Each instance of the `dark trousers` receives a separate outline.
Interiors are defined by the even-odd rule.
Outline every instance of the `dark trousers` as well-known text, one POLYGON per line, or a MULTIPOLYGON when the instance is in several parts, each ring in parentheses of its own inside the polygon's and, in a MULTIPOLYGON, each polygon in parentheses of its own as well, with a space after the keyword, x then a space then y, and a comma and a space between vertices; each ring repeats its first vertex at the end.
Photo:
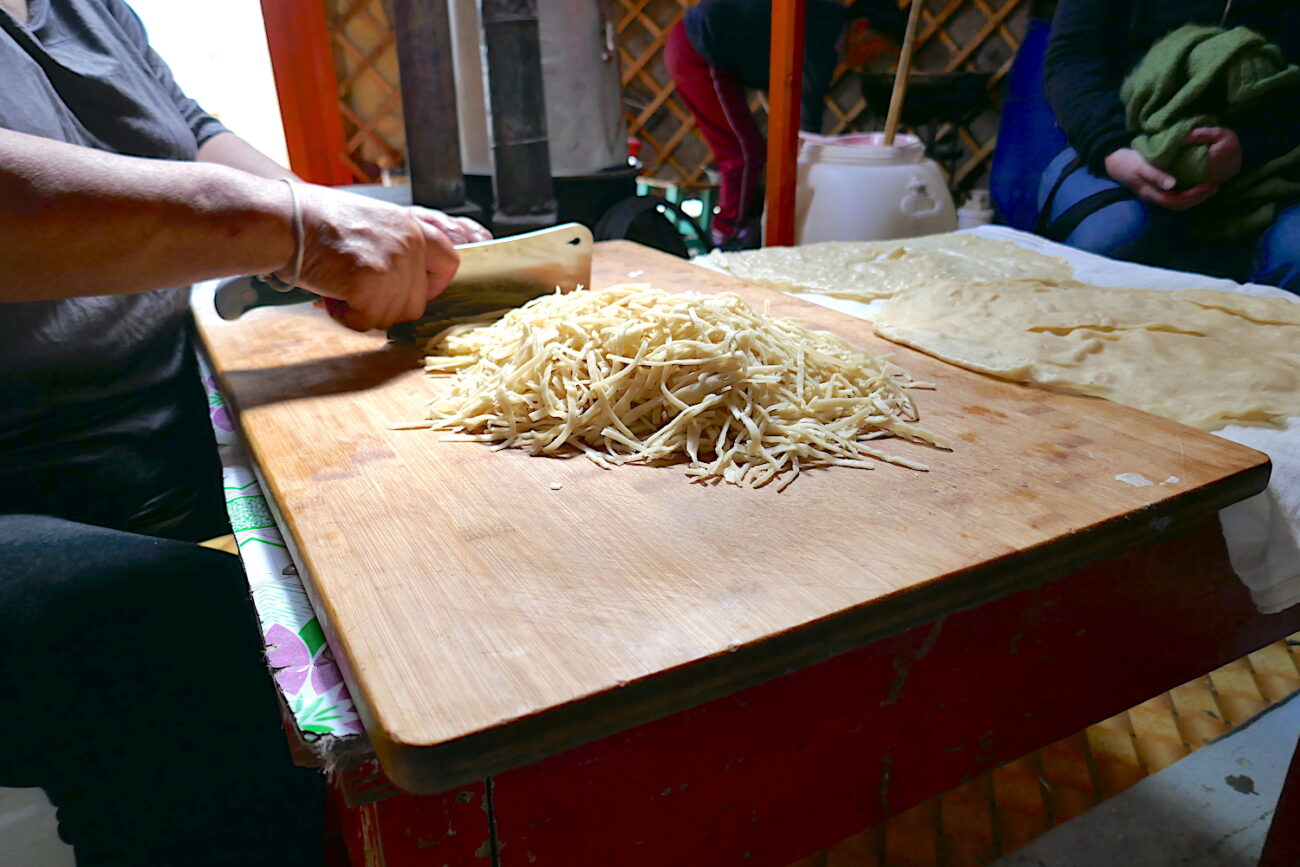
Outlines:
POLYGON ((242 569, 237 558, 187 542, 111 530, 46 516, 0 514, 0 786, 42 786, 58 808, 60 835, 75 847, 79 865, 279 865, 319 864, 323 787, 320 774, 292 766, 242 569))

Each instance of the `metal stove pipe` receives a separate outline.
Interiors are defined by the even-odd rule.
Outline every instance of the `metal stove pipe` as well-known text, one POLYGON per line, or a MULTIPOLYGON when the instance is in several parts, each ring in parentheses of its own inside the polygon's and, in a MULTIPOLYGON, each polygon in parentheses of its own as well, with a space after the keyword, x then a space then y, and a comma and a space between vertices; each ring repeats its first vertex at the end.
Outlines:
POLYGON ((492 120, 496 210, 492 223, 498 235, 508 235, 550 225, 556 221, 556 204, 551 174, 539 37, 537 0, 482 0, 481 8, 492 120))

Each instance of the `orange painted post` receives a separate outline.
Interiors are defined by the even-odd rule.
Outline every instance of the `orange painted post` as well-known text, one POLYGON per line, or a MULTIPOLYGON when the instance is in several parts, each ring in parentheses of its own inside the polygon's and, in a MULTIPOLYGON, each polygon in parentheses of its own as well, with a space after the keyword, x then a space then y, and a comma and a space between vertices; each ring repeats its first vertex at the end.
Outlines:
POLYGON ((300 177, 309 182, 331 186, 357 182, 346 158, 346 146, 338 95, 338 84, 331 54, 330 41, 322 0, 262 0, 261 5, 291 168, 300 177))
POLYGON ((804 46, 806 0, 775 0, 772 4, 769 93, 767 183, 766 196, 766 224, 764 242, 765 246, 791 246, 794 242, 796 170, 804 46))

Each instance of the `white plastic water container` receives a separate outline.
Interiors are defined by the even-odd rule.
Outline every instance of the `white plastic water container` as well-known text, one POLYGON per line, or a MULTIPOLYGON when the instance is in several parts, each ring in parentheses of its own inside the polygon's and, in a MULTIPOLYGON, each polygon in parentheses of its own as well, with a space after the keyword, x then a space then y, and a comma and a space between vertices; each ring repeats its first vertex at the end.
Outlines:
POLYGON ((795 244, 829 241, 885 240, 954 231, 957 226, 955 206, 939 166, 926 157, 918 137, 899 134, 891 146, 883 144, 883 133, 824 136, 800 132, 801 145, 797 168, 795 244))
POLYGON ((967 229, 992 223, 994 216, 990 194, 987 189, 975 189, 970 192, 968 200, 957 211, 957 219, 958 229, 967 229))

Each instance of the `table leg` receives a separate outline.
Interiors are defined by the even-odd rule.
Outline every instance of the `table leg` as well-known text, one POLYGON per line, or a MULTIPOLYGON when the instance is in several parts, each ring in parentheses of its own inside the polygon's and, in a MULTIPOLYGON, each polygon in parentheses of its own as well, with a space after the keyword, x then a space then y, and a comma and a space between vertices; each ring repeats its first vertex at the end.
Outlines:
POLYGON ((1265 843, 1259 867, 1292 867, 1300 863, 1300 743, 1298 743, 1290 765, 1265 843))

